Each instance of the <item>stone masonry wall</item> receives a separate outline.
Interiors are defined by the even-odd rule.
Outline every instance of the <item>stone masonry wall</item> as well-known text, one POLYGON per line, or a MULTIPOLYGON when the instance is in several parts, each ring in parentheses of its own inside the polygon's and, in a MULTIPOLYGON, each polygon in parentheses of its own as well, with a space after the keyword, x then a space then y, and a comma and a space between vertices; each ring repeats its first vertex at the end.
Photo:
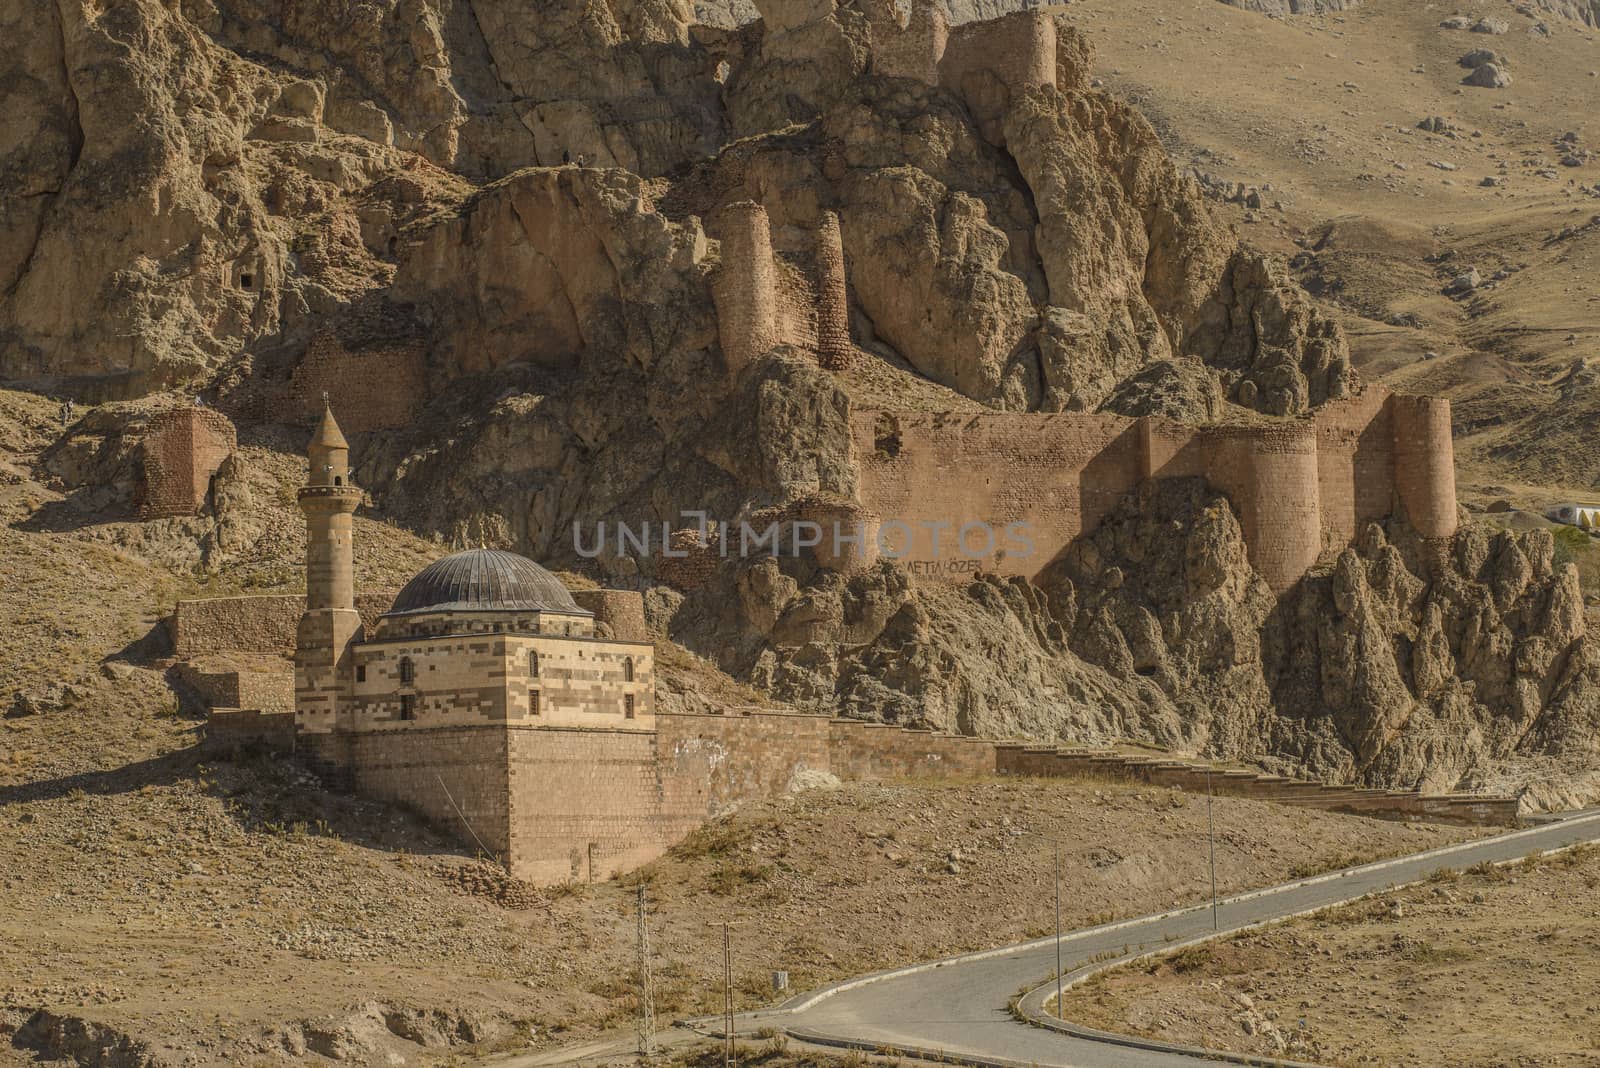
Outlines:
POLYGON ((823 212, 816 238, 817 302, 817 347, 819 363, 824 369, 843 371, 850 369, 854 359, 854 349, 851 341, 845 263, 839 219, 833 211, 823 212))
MULTIPOLYGON (((169 623, 176 657, 186 659, 228 652, 274 653, 290 656, 294 652, 296 629, 305 608, 305 597, 291 594, 267 594, 179 601, 169 623)), ((358 595, 355 604, 366 626, 372 629, 378 616, 389 609, 398 590, 380 590, 358 595)))
POLYGON ((978 569, 1033 577, 1076 537, 1094 529, 1105 514, 1144 478, 1201 477, 1230 497, 1239 513, 1252 563, 1275 590, 1287 590, 1327 550, 1351 543, 1365 522, 1404 512, 1424 536, 1443 537, 1454 531, 1456 498, 1447 400, 1397 397, 1371 386, 1358 397, 1330 405, 1313 418, 1262 425, 1192 428, 1159 419, 1130 419, 1114 415, 1013 413, 943 414, 858 411, 852 415, 852 443, 862 507, 877 517, 886 555, 899 554, 915 576, 958 581, 978 569), (983 554, 987 539, 961 536, 966 524, 982 524, 999 534, 999 550, 983 554), (1032 554, 1002 533, 1012 523, 1026 523, 1032 554), (947 524, 937 534, 929 524, 947 524))
POLYGON ((654 732, 513 727, 508 732, 511 818, 511 869, 513 876, 540 883, 597 880, 640 865, 662 854, 669 843, 661 834, 661 797, 654 732))
POLYGON ((713 298, 717 311, 719 338, 730 375, 736 376, 747 366, 778 343, 775 271, 767 213, 762 206, 752 201, 742 201, 726 206, 716 217, 717 236, 721 243, 721 264, 712 282, 713 298))
POLYGON ((995 747, 989 742, 800 714, 758 713, 749 715, 659 715, 655 732, 512 727, 510 737, 512 871, 518 877, 540 882, 597 880, 650 861, 695 829, 738 803, 783 795, 801 772, 831 773, 850 780, 988 774, 995 768, 995 747))
POLYGON ((962 96, 985 139, 996 145, 1004 144, 1003 119, 1016 96, 1030 88, 1055 85, 1057 76, 1057 30, 1054 18, 1045 12, 1034 10, 1013 13, 996 19, 968 23, 949 31, 948 41, 937 62, 937 83, 962 96))
POLYGON ((220 412, 207 408, 190 407, 169 409, 150 418, 143 446, 143 494, 140 507, 140 518, 149 519, 195 515, 205 506, 212 478, 223 462, 237 447, 236 431, 231 421, 220 412))
POLYGON ((313 417, 322 411, 324 392, 338 414, 342 428, 348 432, 364 432, 407 425, 428 398, 425 349, 421 341, 349 350, 333 334, 323 333, 313 339, 291 378, 290 392, 305 417, 313 417))
MULTIPOLYGON (((512 794, 508 760, 508 738, 504 727, 438 727, 420 730, 374 732, 341 736, 340 743, 347 747, 352 786, 359 793, 380 800, 403 803, 471 848, 480 841, 487 852, 505 857, 511 849, 510 817, 512 794)), ((309 740, 301 735, 296 746, 309 740)))
POLYGON ((649 642, 653 639, 645 620, 642 593, 632 590, 594 589, 572 591, 573 598, 580 607, 592 613, 597 627, 603 624, 608 628, 613 640, 631 642, 649 642))
POLYGON ((939 64, 946 51, 950 32, 943 10, 932 0, 912 0, 906 23, 901 23, 894 0, 872 0, 866 6, 872 30, 872 72, 878 76, 910 78, 932 85, 939 83, 939 64))

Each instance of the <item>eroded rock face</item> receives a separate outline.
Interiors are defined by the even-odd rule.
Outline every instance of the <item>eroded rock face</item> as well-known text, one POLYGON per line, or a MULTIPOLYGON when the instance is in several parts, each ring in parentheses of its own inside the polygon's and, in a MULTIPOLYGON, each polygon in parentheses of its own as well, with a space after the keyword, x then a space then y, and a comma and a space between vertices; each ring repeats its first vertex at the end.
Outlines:
POLYGON ((1555 567, 1548 534, 1489 534, 1469 526, 1448 543, 1421 542, 1404 527, 1368 529, 1359 542, 1280 601, 1249 567, 1240 524, 1227 499, 1193 478, 1148 482, 1036 580, 980 575, 965 587, 914 584, 889 560, 862 574, 844 575, 788 558, 725 563, 720 579, 739 590, 732 601, 714 583, 690 594, 669 618, 672 633, 716 656, 724 666, 803 706, 841 709, 854 716, 990 734, 1087 741, 1133 738, 1168 747, 1253 759, 1283 772, 1382 786, 1442 791, 1515 779, 1503 769, 1530 762, 1590 763, 1600 746, 1597 662, 1586 635, 1575 569, 1555 567))

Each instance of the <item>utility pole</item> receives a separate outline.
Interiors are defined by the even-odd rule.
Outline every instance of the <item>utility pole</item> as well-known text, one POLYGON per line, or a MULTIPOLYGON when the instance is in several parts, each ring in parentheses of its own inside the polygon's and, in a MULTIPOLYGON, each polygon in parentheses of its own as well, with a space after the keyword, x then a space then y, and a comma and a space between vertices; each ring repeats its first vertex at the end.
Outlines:
POLYGON ((726 921, 713 921, 710 926, 721 926, 723 934, 723 963, 724 997, 723 1025, 724 1029, 724 1068, 737 1068, 735 1053, 734 1009, 732 977, 731 929, 736 924, 726 921))
POLYGON ((1208 812, 1208 834, 1214 931, 1219 930, 1214 827, 1212 773, 1212 766, 1208 762, 1207 767, 1208 812))
POLYGON ((1057 995, 1056 1004, 1056 1014, 1059 1018, 1063 1012, 1062 920, 1061 909, 1061 847, 1060 838, 1055 838, 1055 863, 1054 867, 1055 887, 1055 914, 1056 936, 1055 942, 1057 995))
POLYGON ((1025 832, 1028 837, 1039 838, 1052 843, 1054 847, 1054 882, 1055 940, 1057 1003, 1056 1013, 1060 1014, 1064 983, 1063 971, 1062 883, 1062 873, 1061 840, 1058 836, 1041 834, 1034 832, 1025 832))
POLYGON ((653 979, 651 970, 645 884, 642 880, 637 887, 637 922, 639 999, 640 1003, 638 1052, 643 1058, 654 1054, 654 1040, 653 979))

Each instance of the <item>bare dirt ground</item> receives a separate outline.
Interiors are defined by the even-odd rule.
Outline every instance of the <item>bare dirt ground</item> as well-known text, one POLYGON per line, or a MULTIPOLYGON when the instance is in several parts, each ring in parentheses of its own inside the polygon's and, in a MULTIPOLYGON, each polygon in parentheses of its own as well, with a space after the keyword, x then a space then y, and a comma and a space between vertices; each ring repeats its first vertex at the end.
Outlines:
MULTIPOLYGON (((632 880, 554 891, 533 891, 459 855, 438 836, 399 813, 322 791, 291 764, 267 757, 219 760, 187 746, 191 724, 157 718, 151 755, 128 766, 15 783, 0 790, 0 869, 7 908, 0 917, 0 1016, 23 1061, 41 1046, 39 1009, 53 1020, 81 1020, 174 1063, 239 1063, 300 1050, 365 1058, 384 1050, 427 1056, 419 1045, 517 1048, 582 1038, 633 1019, 634 891, 632 880)), ((1073 926, 1195 900, 1205 884, 1204 804, 1182 793, 1062 782, 853 785, 748 808, 702 832, 641 874, 650 887, 659 1011, 663 1019, 715 1009, 721 956, 707 921, 736 920, 735 982, 742 1007, 769 1000, 769 972, 784 967, 801 988, 863 970, 1040 935, 1050 922, 1047 836, 1062 835, 1072 879, 1065 918, 1073 926)), ((1465 832, 1392 824, 1231 799, 1217 800, 1219 874, 1224 891, 1274 883, 1304 872, 1447 842, 1465 832)))
POLYGON ((1600 477, 1600 452, 1592 434, 1598 399, 1586 367, 1600 355, 1600 224, 1600 131, 1594 123, 1600 92, 1600 34, 1571 20, 1523 13, 1505 0, 1436 4, 1373 0, 1340 15, 1275 20, 1208 0, 1079 0, 1058 8, 1088 32, 1097 52, 1097 70, 1107 87, 1138 103, 1157 124, 1174 155, 1219 184, 1257 187, 1262 205, 1222 204, 1249 243, 1285 256, 1309 291, 1339 312, 1362 372, 1404 389, 1453 397, 1462 495, 1468 502, 1508 496, 1524 506, 1591 494, 1600 477), (1479 47, 1505 56, 1515 81, 1499 91, 1463 86, 1459 58, 1479 47), (1510 32, 1488 36, 1439 26, 1453 14, 1504 19, 1510 32), (1467 294, 1445 295, 1446 286, 1474 266, 1484 283, 1467 294), (1418 128, 1433 116, 1446 120, 1442 133, 1418 128))
POLYGON ((1600 852, 1589 850, 1513 867, 1439 874, 1429 883, 1260 932, 1181 952, 1152 966, 1109 973, 1068 996, 1067 1017, 1099 1027, 1240 1052, 1287 1055, 1333 1065, 1375 1064, 1437 1068, 1593 1065, 1600 1062, 1600 852))

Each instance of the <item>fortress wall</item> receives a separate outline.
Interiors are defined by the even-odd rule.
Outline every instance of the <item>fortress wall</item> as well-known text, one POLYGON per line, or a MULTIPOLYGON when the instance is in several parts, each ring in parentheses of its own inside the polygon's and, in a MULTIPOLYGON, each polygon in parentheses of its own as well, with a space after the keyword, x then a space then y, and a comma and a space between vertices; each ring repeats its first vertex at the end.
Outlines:
POLYGON ((1055 84, 1057 69, 1057 30, 1054 18, 1043 10, 1017 12, 994 19, 968 23, 952 30, 940 67, 940 82, 946 86, 963 91, 968 90, 967 76, 977 72, 987 72, 1014 94, 1028 88, 1055 84))
POLYGON ((509 825, 511 874, 515 877, 544 884, 594 881, 639 866, 660 855, 666 847, 660 829, 661 791, 657 768, 657 738, 653 732, 513 727, 508 730, 509 825))
POLYGON ((1316 428, 1305 422, 1264 427, 1210 428, 1200 431, 1201 446, 1209 457, 1205 473, 1209 483, 1229 496, 1239 511, 1250 562, 1276 593, 1291 588, 1318 559, 1323 546, 1316 428))
POLYGON ((819 346, 819 331, 818 318, 819 302, 816 287, 805 269, 786 256, 776 255, 774 262, 775 298, 776 319, 774 343, 785 343, 816 352, 819 346))
POLYGON ((190 407, 170 409, 154 415, 149 421, 144 442, 143 470, 144 484, 139 517, 147 519, 187 516, 197 514, 205 506, 212 478, 223 462, 237 447, 236 431, 231 421, 215 409, 190 407))
POLYGON ((817 266, 817 348, 820 366, 830 370, 845 371, 852 366, 854 355, 850 334, 846 274, 841 232, 838 217, 833 211, 824 212, 817 234, 816 262, 817 266))
POLYGON ((797 519, 817 524, 822 530, 821 543, 811 549, 812 556, 821 566, 844 573, 854 573, 870 569, 878 559, 877 536, 879 517, 856 504, 814 500, 799 502, 797 519))
POLYGON ((1457 520, 1450 403, 1447 399, 1396 395, 1391 400, 1391 419, 1393 431, 1396 489, 1399 503, 1412 527, 1425 537, 1436 538, 1450 537, 1456 532, 1457 520))
POLYGON ((896 726, 841 719, 830 721, 830 770, 842 780, 859 781, 905 778, 989 775, 996 772, 996 747, 994 742, 957 735, 947 735, 925 730, 908 730, 896 726))
MULTIPOLYGON (((902 413, 865 410, 852 415, 853 454, 858 467, 861 505, 881 518, 884 546, 906 551, 902 557, 915 575, 957 580, 980 570, 1033 577, 1070 541, 1099 522, 1144 476, 1146 448, 1135 420, 1113 415, 1010 413, 952 414, 902 413), (996 552, 977 557, 963 553, 952 544, 962 525, 970 523, 989 523, 998 537, 996 552), (1027 523, 1035 551, 1023 556, 1022 546, 1004 536, 1006 525, 1015 522, 1027 523), (923 523, 951 523, 935 550, 935 533, 923 523)), ((966 546, 977 553, 985 547, 980 536, 973 535, 966 546)))
POLYGON ((950 30, 942 9, 932 0, 912 0, 907 21, 902 27, 893 3, 887 1, 872 5, 869 15, 872 31, 871 64, 873 73, 880 76, 914 79, 933 86, 940 83, 940 65, 948 46, 950 30))
POLYGON ((292 669, 280 671, 243 670, 218 662, 179 664, 174 670, 183 685, 194 692, 208 707, 272 713, 279 712, 292 714, 294 710, 294 675, 292 669))
POLYGON ((571 591, 573 598, 580 607, 594 614, 596 624, 608 624, 613 640, 628 642, 649 642, 653 640, 645 619, 642 593, 632 590, 595 589, 571 591))
POLYGON ((753 201, 739 201, 724 207, 716 217, 717 236, 721 243, 721 263, 711 285, 718 318, 719 338, 730 375, 736 375, 778 342, 775 267, 766 210, 753 201))
MULTIPOLYGON (((169 623, 176 658, 189 659, 220 653, 239 652, 293 654, 298 623, 305 610, 305 596, 292 594, 265 594, 233 597, 182 600, 178 602, 169 623)), ((377 618, 391 606, 398 590, 382 589, 356 595, 356 607, 367 629, 375 626, 377 618)))
POLYGON ((1394 511, 1394 483, 1395 467, 1388 391, 1370 386, 1358 396, 1328 404, 1315 413, 1319 476, 1323 527, 1329 541, 1343 545, 1353 541, 1365 523, 1386 517, 1394 511))
POLYGON ((348 350, 331 334, 324 333, 313 339, 291 377, 290 393, 304 416, 313 417, 322 411, 324 392, 338 413, 341 425, 346 432, 364 432, 407 425, 426 401, 428 394, 425 351, 422 342, 348 350))

